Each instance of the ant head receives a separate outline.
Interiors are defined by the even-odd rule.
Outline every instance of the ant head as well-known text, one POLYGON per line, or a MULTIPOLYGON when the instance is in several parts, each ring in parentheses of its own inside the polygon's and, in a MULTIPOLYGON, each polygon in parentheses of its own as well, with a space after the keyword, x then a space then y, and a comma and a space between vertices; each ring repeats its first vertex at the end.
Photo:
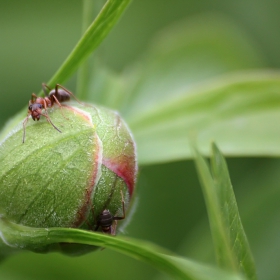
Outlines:
POLYGON ((36 120, 38 121, 40 118, 43 106, 39 103, 32 103, 34 104, 30 104, 28 108, 29 112, 29 114, 33 117, 31 118, 35 121, 36 120))

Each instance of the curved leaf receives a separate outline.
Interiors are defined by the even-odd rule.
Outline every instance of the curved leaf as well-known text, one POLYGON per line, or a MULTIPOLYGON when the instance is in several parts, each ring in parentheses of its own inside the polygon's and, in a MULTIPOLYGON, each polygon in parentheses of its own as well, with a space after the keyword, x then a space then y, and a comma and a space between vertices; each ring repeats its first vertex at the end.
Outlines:
POLYGON ((171 256, 159 247, 152 244, 137 240, 111 237, 110 235, 100 234, 93 232, 74 229, 56 228, 32 228, 26 227, 12 223, 1 216, 0 223, 2 243, 0 243, 1 247, 5 248, 7 244, 11 247, 24 249, 35 250, 43 244, 49 245, 55 243, 64 242, 84 244, 98 246, 108 248, 120 252, 137 259, 144 261, 169 274, 174 278, 190 280, 192 279, 203 280, 214 280, 218 279, 231 280, 243 280, 245 279, 236 274, 229 273, 222 270, 190 261, 182 258, 171 256))
POLYGON ((191 149, 186 144, 189 136, 196 137, 198 148, 205 154, 209 154, 208 146, 213 140, 220 146, 225 155, 243 156, 247 155, 270 156, 280 156, 280 128, 276 120, 280 119, 280 74, 276 72, 260 72, 258 73, 242 73, 232 76, 222 77, 211 84, 205 85, 184 96, 175 98, 141 113, 130 116, 126 118, 138 144, 139 163, 148 164, 192 157, 191 149))

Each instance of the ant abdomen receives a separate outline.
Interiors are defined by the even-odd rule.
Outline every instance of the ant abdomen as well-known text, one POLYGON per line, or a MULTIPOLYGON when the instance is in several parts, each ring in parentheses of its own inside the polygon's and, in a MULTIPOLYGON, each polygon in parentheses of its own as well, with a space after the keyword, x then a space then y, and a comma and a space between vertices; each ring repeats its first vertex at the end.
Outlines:
POLYGON ((109 210, 105 210, 100 214, 99 219, 99 225, 102 229, 102 231, 106 233, 109 232, 111 233, 111 227, 113 223, 114 219, 114 218, 110 212, 109 210))
POLYGON ((69 101, 71 96, 69 93, 62 89, 53 89, 55 90, 51 90, 49 94, 49 98, 52 99, 53 104, 54 103, 58 101, 58 102, 62 102, 69 101))

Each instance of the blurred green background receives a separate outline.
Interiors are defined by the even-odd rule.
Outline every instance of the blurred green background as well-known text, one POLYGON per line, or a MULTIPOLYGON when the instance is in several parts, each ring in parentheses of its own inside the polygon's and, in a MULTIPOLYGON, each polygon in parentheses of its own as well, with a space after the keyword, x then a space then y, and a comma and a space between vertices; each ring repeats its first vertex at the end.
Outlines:
MULTIPOLYGON (((0 82, 1 86, 0 101, 0 126, 4 125, 5 121, 27 105, 32 92, 39 92, 42 82, 47 82, 72 49, 81 35, 82 1, 61 0, 53 1, 4 1, 0 0, 0 82)), ((237 25, 260 53, 264 66, 268 68, 280 68, 280 16, 280 2, 271 0, 225 1, 221 0, 213 1, 186 1, 134 0, 118 24, 102 44, 99 53, 108 67, 119 72, 141 59, 156 34, 164 28, 177 21, 208 12, 220 13, 237 25)), ((139 181, 137 188, 137 207, 134 215, 125 231, 125 235, 153 242, 180 254, 197 260, 214 263, 211 239, 204 203, 193 162, 185 161, 140 167, 139 181)), ((255 259, 260 279, 276 279, 280 272, 279 264, 280 248, 280 190, 279 186, 280 176, 280 160, 269 158, 238 158, 228 160, 229 169, 244 225, 255 259)), ((160 279, 164 277, 151 267, 106 249, 78 258, 69 258, 59 254, 39 255, 31 253, 22 253, 6 260, 0 267, 0 279, 160 279)), ((65 85, 75 92, 75 77, 65 85)))

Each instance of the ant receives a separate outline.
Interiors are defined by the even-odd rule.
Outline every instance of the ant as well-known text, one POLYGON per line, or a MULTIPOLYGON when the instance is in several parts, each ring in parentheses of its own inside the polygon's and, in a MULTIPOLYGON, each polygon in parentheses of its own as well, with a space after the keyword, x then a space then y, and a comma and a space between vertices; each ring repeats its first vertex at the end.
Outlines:
POLYGON ((108 209, 103 210, 101 214, 99 215, 97 224, 94 230, 97 231, 100 226, 101 228, 103 233, 114 235, 116 234, 116 225, 117 227, 116 221, 114 225, 113 224, 114 221, 121 220, 125 219, 125 208, 123 194, 121 190, 122 202, 122 207, 123 215, 119 217, 120 216, 113 216, 108 209))
POLYGON ((81 103, 74 95, 74 94, 61 85, 56 83, 55 89, 51 90, 52 89, 43 83, 42 87, 46 97, 38 97, 33 92, 29 101, 28 113, 23 123, 23 143, 25 142, 26 126, 30 115, 35 122, 35 120, 39 121, 40 117, 44 116, 47 120, 57 131, 61 133, 61 132, 53 123, 50 118, 48 114, 47 108, 51 108, 56 104, 62 109, 61 102, 69 101, 71 96, 77 101, 81 103), (49 91, 49 94, 46 92, 49 91), (41 111, 44 110, 44 113, 41 111))

